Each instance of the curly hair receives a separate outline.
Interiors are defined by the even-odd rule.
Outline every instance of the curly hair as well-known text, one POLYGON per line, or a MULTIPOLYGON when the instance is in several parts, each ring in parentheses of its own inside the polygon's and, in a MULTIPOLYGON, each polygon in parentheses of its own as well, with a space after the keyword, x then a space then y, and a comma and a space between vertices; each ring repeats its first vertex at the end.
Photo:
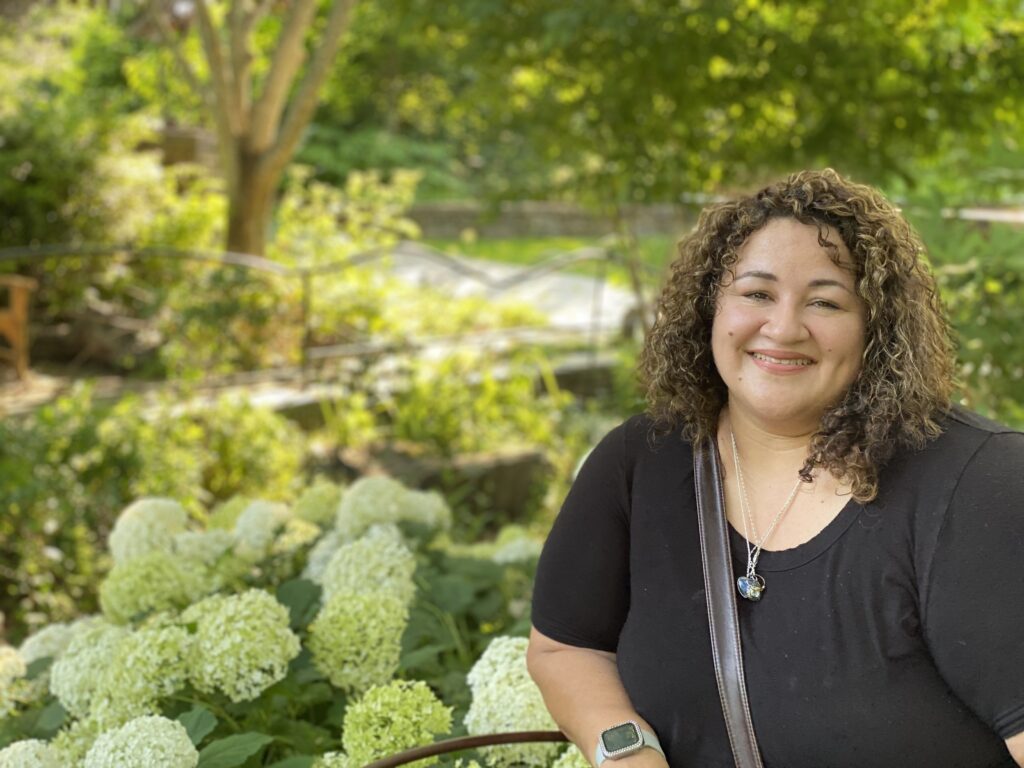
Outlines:
POLYGON ((954 385, 954 348, 951 331, 919 238, 897 208, 871 187, 850 182, 832 169, 799 172, 748 197, 710 207, 703 211, 693 232, 681 241, 661 297, 658 314, 640 355, 639 370, 655 432, 680 429, 693 442, 713 436, 728 393, 712 358, 711 329, 723 278, 737 261, 739 247, 755 232, 774 219, 787 217, 818 227, 818 240, 837 261, 839 249, 826 240, 826 232, 837 232, 855 262, 856 291, 867 307, 866 343, 859 375, 840 401, 825 410, 800 474, 807 482, 818 466, 851 485, 854 498, 863 503, 877 496, 879 472, 899 447, 919 448, 940 433, 939 418, 949 409, 954 385))

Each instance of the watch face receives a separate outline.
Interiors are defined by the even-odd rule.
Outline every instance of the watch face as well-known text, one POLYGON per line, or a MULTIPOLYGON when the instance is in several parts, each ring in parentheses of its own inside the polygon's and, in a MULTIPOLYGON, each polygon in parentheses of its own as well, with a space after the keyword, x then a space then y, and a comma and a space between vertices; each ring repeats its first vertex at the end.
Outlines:
POLYGON ((630 751, 642 745, 642 739, 637 725, 632 722, 627 722, 604 731, 601 735, 602 744, 606 755, 611 756, 626 751, 630 751))

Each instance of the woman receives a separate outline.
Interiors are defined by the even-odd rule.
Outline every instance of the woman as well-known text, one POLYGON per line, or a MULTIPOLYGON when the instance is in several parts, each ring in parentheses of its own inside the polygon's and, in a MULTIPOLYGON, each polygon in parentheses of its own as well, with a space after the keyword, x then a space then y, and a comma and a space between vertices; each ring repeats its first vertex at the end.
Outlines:
POLYGON ((949 330, 917 237, 901 214, 877 192, 828 171, 799 173, 748 198, 710 208, 680 248, 641 359, 650 411, 614 429, 588 457, 551 532, 538 570, 528 664, 556 722, 594 763, 603 762, 597 740, 626 746, 622 766, 733 766, 711 656, 694 492, 691 442, 715 435, 723 466, 734 571, 743 578, 738 610, 752 719, 766 768, 968 767, 1024 766, 1024 436, 950 404, 954 368, 949 330), (632 747, 631 719, 658 745, 632 747))

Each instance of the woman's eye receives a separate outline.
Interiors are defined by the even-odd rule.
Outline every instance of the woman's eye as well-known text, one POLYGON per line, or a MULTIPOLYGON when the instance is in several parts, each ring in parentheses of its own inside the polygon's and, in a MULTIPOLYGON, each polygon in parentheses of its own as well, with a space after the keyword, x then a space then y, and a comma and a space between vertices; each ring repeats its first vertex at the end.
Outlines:
POLYGON ((833 302, 827 300, 821 299, 816 300, 812 301, 812 306, 829 309, 839 309, 839 306, 833 302))
POLYGON ((750 299, 757 300, 766 300, 770 297, 766 292, 760 291, 751 291, 744 294, 745 297, 750 299))

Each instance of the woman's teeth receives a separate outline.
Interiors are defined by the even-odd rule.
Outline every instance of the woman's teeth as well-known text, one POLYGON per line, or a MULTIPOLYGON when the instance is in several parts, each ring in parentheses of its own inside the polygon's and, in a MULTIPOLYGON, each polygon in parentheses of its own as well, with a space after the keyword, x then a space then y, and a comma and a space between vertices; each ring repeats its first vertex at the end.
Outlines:
POLYGON ((752 356, 758 359, 774 364, 798 366, 807 366, 812 364, 812 360, 805 358, 776 358, 760 353, 754 352, 752 356))

